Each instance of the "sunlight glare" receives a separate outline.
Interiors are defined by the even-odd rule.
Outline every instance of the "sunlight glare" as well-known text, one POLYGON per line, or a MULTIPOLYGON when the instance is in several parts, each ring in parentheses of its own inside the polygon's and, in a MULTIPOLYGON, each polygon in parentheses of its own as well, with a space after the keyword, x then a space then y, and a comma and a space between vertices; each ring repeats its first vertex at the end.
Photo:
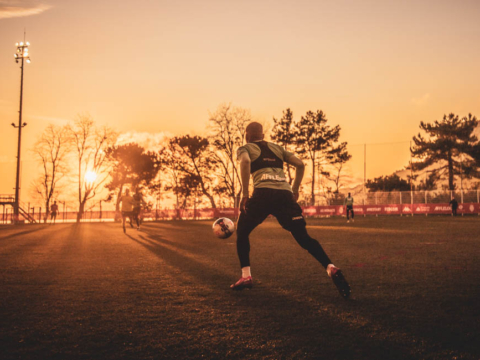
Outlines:
POLYGON ((85 175, 85 180, 89 183, 93 183, 97 178, 97 174, 93 171, 87 171, 85 175))

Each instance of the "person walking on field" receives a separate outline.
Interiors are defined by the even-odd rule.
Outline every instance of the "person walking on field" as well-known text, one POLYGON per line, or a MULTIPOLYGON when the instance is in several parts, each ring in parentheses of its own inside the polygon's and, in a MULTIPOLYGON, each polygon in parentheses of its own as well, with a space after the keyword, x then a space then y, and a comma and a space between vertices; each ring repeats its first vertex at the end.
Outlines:
POLYGON ((53 202, 55 203, 51 205, 50 211, 51 223, 55 224, 58 211, 58 206, 56 202, 56 201, 53 202))
POLYGON ((231 285, 231 289, 240 290, 253 287, 249 255, 250 251, 249 234, 271 214, 276 217, 281 226, 291 233, 300 246, 306 250, 324 267, 343 297, 347 300, 350 294, 350 287, 343 275, 341 270, 334 265, 327 255, 318 241, 310 237, 306 229, 306 224, 301 207, 297 204, 299 188, 304 175, 304 163, 292 153, 285 150, 279 145, 264 141, 263 126, 256 122, 251 122, 246 129, 246 144, 238 149, 237 156, 240 162, 240 169, 243 195, 240 206, 241 211, 237 226, 237 252, 240 262, 242 276, 237 282, 231 285), (284 172, 284 161, 296 168, 295 179, 292 187, 287 181, 284 172), (252 175, 254 188, 253 195, 249 197, 249 187, 250 175, 252 175))
POLYGON ((452 196, 452 200, 448 203, 451 205, 452 212, 452 216, 457 216, 458 201, 453 197, 452 196))
POLYGON ((124 233, 126 233, 126 229, 125 225, 126 221, 126 218, 129 217, 130 222, 130 226, 133 228, 132 220, 134 216, 133 209, 134 203, 134 199, 130 194, 130 190, 126 189, 125 193, 126 194, 121 197, 120 201, 122 205, 122 213, 123 229, 124 233))
POLYGON ((134 201, 133 214, 135 220, 137 225, 137 230, 140 230, 140 216, 142 208, 142 207, 145 203, 143 199, 143 196, 141 192, 139 187, 137 187, 134 195, 133 196, 134 201))
POLYGON ((348 224, 350 221, 350 214, 351 212, 352 222, 354 222, 354 213, 353 206, 354 200, 350 193, 348 193, 348 195, 345 199, 344 203, 346 211, 347 221, 348 224))

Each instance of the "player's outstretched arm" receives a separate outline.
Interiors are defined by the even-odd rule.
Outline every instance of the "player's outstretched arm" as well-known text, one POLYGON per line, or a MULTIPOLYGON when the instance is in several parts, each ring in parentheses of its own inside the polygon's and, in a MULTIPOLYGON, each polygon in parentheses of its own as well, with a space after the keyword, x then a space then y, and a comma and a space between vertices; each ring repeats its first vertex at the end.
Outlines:
POLYGON ((245 208, 246 200, 248 199, 249 195, 250 168, 251 162, 250 156, 249 156, 248 152, 244 152, 239 155, 240 167, 240 172, 242 184, 242 198, 240 206, 242 211, 245 212, 245 208))
POLYGON ((294 182, 292 186, 292 190, 294 194, 296 199, 298 199, 299 188, 303 179, 305 169, 305 165, 304 164, 299 158, 294 155, 292 155, 286 159, 286 162, 291 165, 295 167, 295 169, 296 169, 294 182))

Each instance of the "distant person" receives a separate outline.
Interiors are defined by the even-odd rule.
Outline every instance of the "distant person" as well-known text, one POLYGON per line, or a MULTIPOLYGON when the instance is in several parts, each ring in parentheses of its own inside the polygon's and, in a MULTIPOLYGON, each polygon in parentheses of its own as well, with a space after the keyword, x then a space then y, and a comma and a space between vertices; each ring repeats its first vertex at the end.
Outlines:
POLYGON ((350 221, 350 214, 351 212, 352 222, 354 222, 354 213, 353 206, 354 200, 350 193, 348 193, 348 195, 345 199, 344 204, 346 209, 347 223, 351 222, 350 221))
MULTIPOLYGON (((286 230, 290 232, 299 245, 310 253, 325 269, 342 296, 346 299, 350 296, 350 288, 340 269, 333 265, 331 261, 318 241, 314 239, 308 234, 301 208, 297 202, 299 194, 299 189, 304 173, 304 163, 292 153, 287 151, 282 147, 273 143, 264 141, 263 126, 257 122, 251 122, 246 128, 245 145, 238 148, 237 157, 240 162, 240 170, 243 196, 240 205, 241 213, 238 220, 237 229, 237 253, 240 261, 241 277, 237 282, 231 285, 231 289, 240 290, 253 287, 250 265, 250 247, 249 234, 270 215, 275 216, 280 225, 286 230), (295 179, 292 187, 287 181, 284 171, 284 162, 293 165, 296 169, 295 179), (249 197, 249 188, 250 174, 253 179, 254 190, 252 197, 249 197)), ((286 281, 280 276, 278 280, 280 284, 286 281)), ((288 264, 284 264, 288 269, 288 264)))
POLYGON ((133 228, 132 220, 134 216, 133 212, 134 202, 134 198, 130 195, 130 191, 131 190, 127 189, 125 191, 125 195, 121 196, 120 202, 122 205, 121 210, 122 214, 123 228, 124 233, 126 233, 126 229, 125 224, 127 216, 128 217, 130 221, 130 226, 133 228))
POLYGON ((136 190, 135 194, 133 196, 134 201, 133 214, 135 220, 137 225, 137 230, 139 230, 141 221, 140 220, 142 209, 145 203, 141 192, 139 187, 137 187, 136 190))
POLYGON ((58 206, 55 200, 54 202, 51 206, 50 211, 51 223, 52 221, 54 225, 55 224, 58 211, 58 206))
POLYGON ((458 204, 457 200, 453 197, 451 201, 449 203, 451 207, 452 211, 452 216, 457 216, 457 212, 458 204))

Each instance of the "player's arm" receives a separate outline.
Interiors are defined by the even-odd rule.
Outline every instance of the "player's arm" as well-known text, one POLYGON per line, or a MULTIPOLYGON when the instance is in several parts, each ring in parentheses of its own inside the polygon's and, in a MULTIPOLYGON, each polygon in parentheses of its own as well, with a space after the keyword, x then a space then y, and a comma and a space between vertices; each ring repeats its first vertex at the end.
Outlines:
POLYGON ((240 172, 242 184, 242 198, 240 206, 241 210, 245 213, 245 206, 249 196, 249 190, 250 172, 251 160, 249 154, 245 151, 240 154, 238 158, 240 162, 240 172))
POLYGON ((296 200, 298 200, 299 192, 299 188, 303 179, 304 174, 305 170, 305 166, 303 162, 297 157, 294 155, 290 155, 286 160, 287 163, 295 167, 295 178, 292 186, 292 190, 294 194, 296 200))

